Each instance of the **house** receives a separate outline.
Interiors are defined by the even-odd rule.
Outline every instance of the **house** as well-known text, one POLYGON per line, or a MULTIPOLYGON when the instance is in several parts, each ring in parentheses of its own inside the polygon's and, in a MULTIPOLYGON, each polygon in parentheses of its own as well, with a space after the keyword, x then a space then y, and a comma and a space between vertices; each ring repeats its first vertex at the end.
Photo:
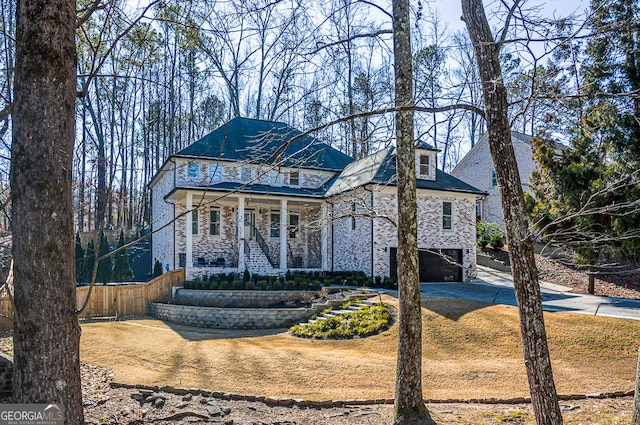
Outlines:
MULTIPOLYGON (((489 195, 478 200, 476 215, 478 219, 485 219, 490 222, 494 222, 504 225, 500 194, 497 181, 495 167, 490 153, 487 134, 485 133, 454 169, 451 174, 461 180, 473 185, 489 195)), ((529 191, 530 177, 536 166, 532 153, 531 141, 533 137, 512 130, 512 140, 520 177, 524 192, 529 191)))
MULTIPOLYGON (((331 147, 282 123, 242 118, 235 118, 169 158, 149 183, 152 202, 152 255, 168 270, 186 266, 188 280, 219 272, 248 272, 262 274, 278 274, 290 269, 315 270, 360 270, 371 276, 395 276, 397 240, 396 220, 397 212, 395 147, 389 147, 361 160, 356 161, 331 147)), ((462 281, 475 277, 475 203, 481 191, 435 168, 437 151, 428 145, 419 143, 416 149, 416 164, 419 217, 418 232, 421 277, 423 281, 462 281)))

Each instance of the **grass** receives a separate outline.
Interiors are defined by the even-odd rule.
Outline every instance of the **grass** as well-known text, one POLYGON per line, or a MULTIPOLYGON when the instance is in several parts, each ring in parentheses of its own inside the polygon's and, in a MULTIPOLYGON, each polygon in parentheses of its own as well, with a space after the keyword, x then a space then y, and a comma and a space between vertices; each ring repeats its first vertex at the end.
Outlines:
MULTIPOLYGON (((390 314, 387 305, 383 303, 378 303, 371 306, 362 306, 356 310, 342 313, 329 317, 322 317, 311 323, 306 323, 293 326, 290 330, 291 334, 298 337, 320 339, 335 339, 361 337, 372 335, 387 327, 390 319, 390 314)), ((355 303, 349 302, 340 307, 344 310, 355 303)))
MULTIPOLYGON (((393 398, 398 328, 397 323, 382 333, 365 339, 345 340, 309 340, 295 338, 286 332, 214 331, 208 332, 149 319, 123 322, 95 323, 82 325, 81 361, 108 367, 113 370, 119 382, 206 388, 225 391, 314 399, 393 398)), ((423 381, 425 398, 515 397, 529 394, 522 357, 517 310, 513 307, 434 297, 423 299, 423 381)), ((563 313, 545 313, 548 334, 557 388, 560 393, 587 393, 630 389, 634 388, 637 348, 640 343, 640 327, 636 321, 563 313)), ((397 299, 384 296, 383 301, 397 306, 397 299)))

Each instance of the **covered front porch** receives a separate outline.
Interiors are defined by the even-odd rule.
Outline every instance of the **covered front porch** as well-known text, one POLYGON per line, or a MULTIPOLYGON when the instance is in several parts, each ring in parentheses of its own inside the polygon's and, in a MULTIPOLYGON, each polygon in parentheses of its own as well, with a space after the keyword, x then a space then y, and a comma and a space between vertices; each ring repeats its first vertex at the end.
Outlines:
POLYGON ((253 274, 268 275, 282 274, 291 269, 316 271, 328 269, 328 226, 325 202, 319 200, 292 197, 277 197, 269 195, 219 193, 193 190, 182 190, 174 193, 176 217, 176 250, 178 266, 187 268, 187 279, 202 278, 213 274, 233 272, 242 273, 246 270, 253 274))

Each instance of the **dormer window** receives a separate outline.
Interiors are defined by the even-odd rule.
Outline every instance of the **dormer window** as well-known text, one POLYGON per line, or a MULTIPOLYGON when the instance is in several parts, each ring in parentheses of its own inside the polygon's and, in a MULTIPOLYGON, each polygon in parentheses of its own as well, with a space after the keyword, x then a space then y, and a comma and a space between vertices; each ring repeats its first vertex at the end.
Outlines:
POLYGON ((269 176, 270 174, 270 178, 269 180, 271 185, 281 185, 282 183, 282 178, 281 173, 277 170, 271 170, 269 176))
POLYGON ((289 185, 292 186, 300 186, 300 175, 299 171, 291 171, 289 174, 289 185))
POLYGON ((252 180, 252 171, 251 167, 246 166, 242 166, 244 167, 241 167, 241 181, 246 182, 248 182, 252 180))
POLYGON ((187 172, 187 176, 190 178, 198 178, 200 173, 199 163, 192 161, 188 163, 187 172))
POLYGON ((222 180, 222 166, 218 164, 210 164, 209 171, 209 179, 212 181, 218 181, 222 180))
POLYGON ((420 155, 419 160, 419 174, 422 175, 429 176, 430 174, 430 156, 428 155, 420 155))

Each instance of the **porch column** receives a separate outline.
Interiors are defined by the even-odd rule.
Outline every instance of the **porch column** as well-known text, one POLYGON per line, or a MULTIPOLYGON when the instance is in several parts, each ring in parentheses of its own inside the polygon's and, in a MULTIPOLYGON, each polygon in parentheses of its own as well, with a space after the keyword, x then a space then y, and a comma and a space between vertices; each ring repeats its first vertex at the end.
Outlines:
POLYGON ((185 233, 186 247, 185 251, 186 257, 186 267, 193 267, 193 254, 192 231, 192 213, 191 211, 193 206, 192 203, 192 194, 187 192, 186 197, 186 208, 187 212, 185 218, 186 218, 185 223, 185 233))
POLYGON ((288 220, 287 211, 287 200, 282 199, 280 203, 280 265, 280 269, 284 271, 287 269, 287 229, 287 218, 288 220))
POLYGON ((244 221, 244 211, 245 201, 243 196, 239 196, 238 201, 237 229, 238 233, 238 272, 242 273, 246 269, 245 258, 245 249, 244 240, 245 236, 244 221))
POLYGON ((329 254, 328 249, 329 245, 330 223, 328 212, 328 204, 321 204, 319 221, 320 223, 321 263, 321 269, 324 271, 329 270, 329 254))

